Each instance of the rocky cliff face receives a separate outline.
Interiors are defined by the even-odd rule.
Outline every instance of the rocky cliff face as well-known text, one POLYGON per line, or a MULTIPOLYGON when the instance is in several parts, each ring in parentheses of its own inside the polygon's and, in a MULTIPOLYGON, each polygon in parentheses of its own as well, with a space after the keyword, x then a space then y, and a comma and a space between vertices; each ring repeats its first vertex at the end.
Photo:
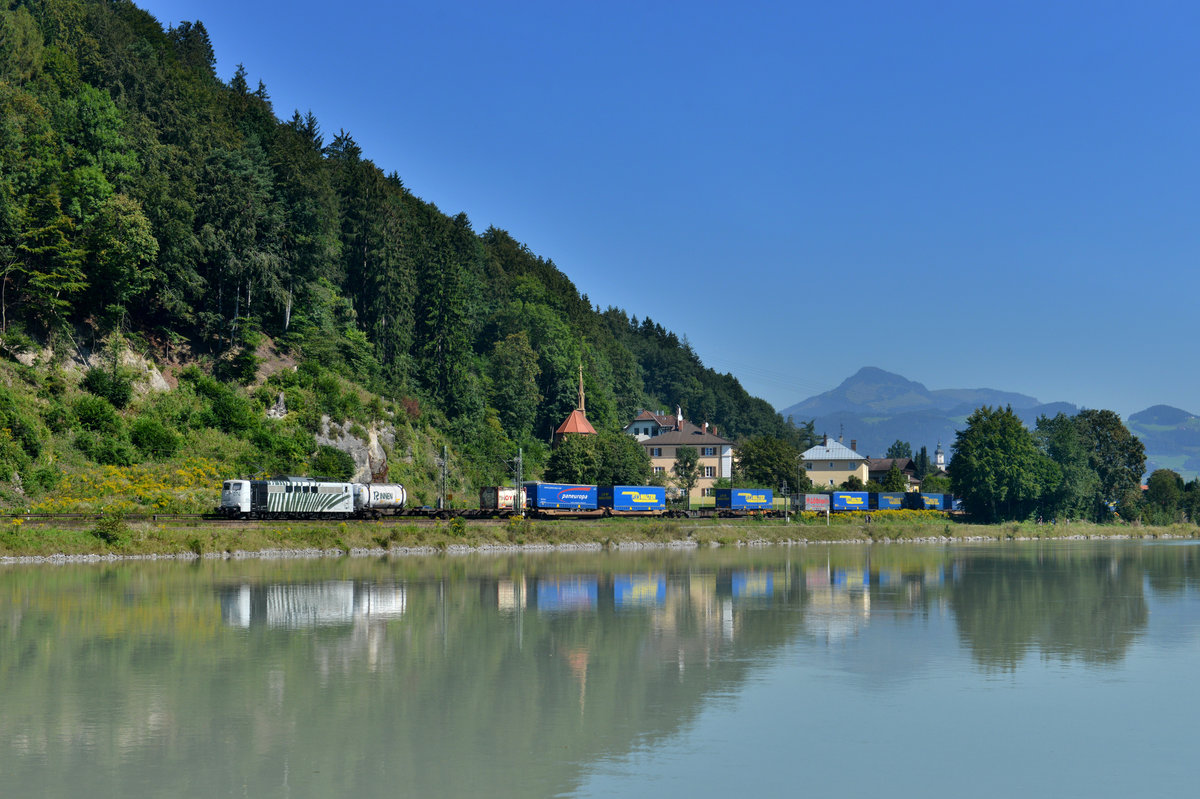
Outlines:
POLYGON ((371 482, 382 481, 386 479, 388 467, 387 452, 395 446, 395 432, 391 426, 373 426, 369 429, 362 428, 348 420, 336 424, 325 414, 321 421, 321 431, 315 436, 316 444, 331 446, 348 453, 354 459, 357 469, 352 479, 356 482, 371 482), (365 438, 352 432, 357 426, 359 431, 365 431, 365 438))

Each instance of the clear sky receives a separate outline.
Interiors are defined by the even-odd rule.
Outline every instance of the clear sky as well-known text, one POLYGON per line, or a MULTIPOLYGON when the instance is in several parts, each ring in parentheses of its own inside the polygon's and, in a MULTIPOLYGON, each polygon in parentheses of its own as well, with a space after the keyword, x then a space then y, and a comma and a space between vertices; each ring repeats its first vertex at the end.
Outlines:
POLYGON ((454 2, 134 0, 164 24, 202 20, 212 39, 222 80, 244 63, 251 86, 263 80, 279 117, 312 110, 328 138, 344 128, 382 169, 397 172, 414 193, 451 214, 465 211, 477 231, 499 227, 558 265, 597 306, 618 306, 686 335, 707 366, 736 375, 748 390, 781 408, 833 387, 864 365, 882 367, 936 389, 989 387, 1128 414, 1160 402, 1200 413, 1197 306, 1200 295, 1200 3, 1143 2, 882 2, 454 2))

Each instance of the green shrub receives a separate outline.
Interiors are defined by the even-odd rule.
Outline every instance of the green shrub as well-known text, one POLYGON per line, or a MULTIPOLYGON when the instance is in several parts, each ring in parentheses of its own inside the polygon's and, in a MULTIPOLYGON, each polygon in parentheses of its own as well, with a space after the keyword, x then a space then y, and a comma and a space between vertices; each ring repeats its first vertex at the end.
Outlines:
POLYGON ((207 400, 208 408, 198 415, 198 420, 205 426, 217 427, 223 431, 232 433, 243 432, 252 428, 257 420, 250 402, 231 387, 205 375, 196 366, 190 366, 181 373, 181 379, 192 385, 197 395, 207 400))
POLYGON ((28 335, 15 324, 0 333, 0 350, 12 356, 25 352, 31 352, 37 349, 37 342, 28 335))
POLYGON ((123 466, 129 466, 139 461, 135 450, 124 436, 101 434, 85 430, 76 434, 74 446, 88 457, 98 463, 106 465, 123 466))
POLYGON ((60 482, 62 475, 61 470, 55 466, 49 465, 36 468, 29 472, 25 480, 25 487, 33 491, 42 492, 53 490, 60 482))
POLYGON ((7 428, 0 428, 0 482, 10 480, 14 472, 22 471, 29 463, 30 459, 13 437, 7 428))
POLYGON ((123 542, 128 533, 128 527, 121 513, 105 513, 97 524, 91 531, 94 536, 110 546, 116 546, 123 542))
POLYGON ((311 474, 326 477, 342 481, 349 480, 354 474, 357 469, 354 459, 347 453, 332 446, 322 445, 317 450, 311 461, 311 474))
POLYGON ((122 425, 114 407, 107 399, 99 396, 84 395, 77 398, 73 404, 73 408, 75 416, 83 430, 109 435, 116 435, 121 431, 122 425))
POLYGON ((132 396, 132 381, 126 374, 119 370, 113 370, 97 367, 88 370, 82 382, 82 387, 93 395, 105 398, 116 408, 120 409, 127 406, 132 396))
POLYGON ((280 474, 298 471, 307 460, 314 449, 315 443, 312 435, 295 427, 269 421, 254 431, 249 440, 260 453, 259 469, 272 474, 280 474))
POLYGON ((51 432, 55 434, 61 434, 72 428, 76 420, 70 408, 61 402, 56 400, 48 404, 42 413, 43 420, 51 432))
POLYGON ((4 387, 0 385, 0 429, 7 429, 11 438, 20 448, 29 459, 34 459, 41 453, 44 429, 37 422, 36 416, 29 414, 19 406, 15 396, 4 387))
POLYGON ((194 391, 194 386, 182 382, 176 390, 153 395, 145 407, 145 412, 161 420, 165 425, 179 431, 203 428, 201 417, 205 411, 206 401, 194 391))
POLYGON ((319 407, 324 411, 331 414, 339 408, 342 393, 339 380, 333 375, 326 372, 317 376, 313 383, 312 387, 318 401, 319 407))
POLYGON ((39 390, 39 396, 60 398, 66 393, 68 386, 62 371, 56 368, 52 368, 46 375, 39 390))
POLYGON ((179 435, 152 417, 141 417, 132 423, 130 427, 130 438, 133 445, 145 456, 163 459, 170 458, 178 451, 180 440, 179 435))
POLYGON ((241 348, 233 356, 219 360, 214 369, 214 375, 218 380, 234 382, 244 385, 251 383, 255 380, 258 368, 262 359, 256 356, 254 347, 246 346, 241 348))

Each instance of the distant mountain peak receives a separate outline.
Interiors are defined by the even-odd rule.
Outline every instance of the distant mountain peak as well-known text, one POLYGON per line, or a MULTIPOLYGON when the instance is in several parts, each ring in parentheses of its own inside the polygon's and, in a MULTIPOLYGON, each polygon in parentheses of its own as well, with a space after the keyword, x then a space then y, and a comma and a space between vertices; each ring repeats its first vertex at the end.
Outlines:
MULTIPOLYGON (((1023 418, 1035 419, 1039 410, 1058 411, 1058 406, 1041 406, 1035 398, 1026 395, 983 388, 930 390, 921 383, 878 367, 868 366, 861 368, 835 388, 780 411, 785 417, 791 416, 798 420, 815 420, 818 432, 844 430, 846 436, 859 442, 858 452, 880 457, 895 440, 909 441, 916 449, 923 445, 932 449, 938 441, 951 445, 968 415, 980 405, 1003 406, 1011 405, 1023 418)), ((1065 409, 1073 411, 1074 406, 1066 405, 1065 409)))
POLYGON ((1187 411, 1171 406, 1163 404, 1158 404, 1131 415, 1127 421, 1148 425, 1178 426, 1185 423, 1196 416, 1187 411))
POLYGON ((976 407, 986 404, 1002 406, 1011 405, 1016 409, 1027 409, 1038 405, 1038 399, 1025 395, 988 389, 949 389, 930 391, 923 384, 874 366, 866 366, 861 368, 835 388, 783 410, 785 417, 790 414, 798 418, 808 418, 836 413, 887 414, 921 411, 954 411, 965 405, 976 407))
MULTIPOLYGON (((1011 407, 1031 430, 1040 416, 1073 415, 1080 409, 1066 401, 1041 404, 1032 396, 986 388, 928 390, 923 384, 877 367, 867 366, 859 369, 835 388, 780 411, 800 422, 814 420, 817 432, 843 432, 848 440, 856 440, 858 453, 880 457, 895 440, 908 442, 916 452, 922 445, 932 449, 938 441, 952 449, 958 431, 964 429, 968 416, 980 406, 1011 407)), ((1157 468, 1172 468, 1187 479, 1200 473, 1200 417, 1181 408, 1160 404, 1130 415, 1126 425, 1146 445, 1148 473, 1157 468)))

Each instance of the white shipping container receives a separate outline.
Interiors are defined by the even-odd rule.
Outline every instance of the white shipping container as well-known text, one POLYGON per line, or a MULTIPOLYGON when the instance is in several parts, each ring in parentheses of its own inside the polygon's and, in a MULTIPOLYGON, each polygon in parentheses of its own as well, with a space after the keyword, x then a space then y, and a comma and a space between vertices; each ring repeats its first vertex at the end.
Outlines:
POLYGON ((510 486, 490 486, 480 489, 480 508, 486 510, 503 510, 520 511, 525 503, 526 493, 523 486, 520 492, 520 499, 518 503, 516 489, 510 486))

